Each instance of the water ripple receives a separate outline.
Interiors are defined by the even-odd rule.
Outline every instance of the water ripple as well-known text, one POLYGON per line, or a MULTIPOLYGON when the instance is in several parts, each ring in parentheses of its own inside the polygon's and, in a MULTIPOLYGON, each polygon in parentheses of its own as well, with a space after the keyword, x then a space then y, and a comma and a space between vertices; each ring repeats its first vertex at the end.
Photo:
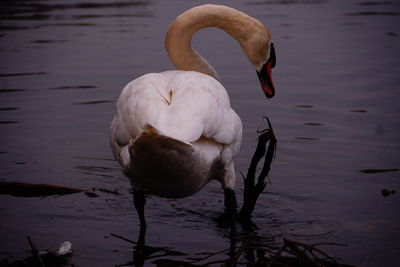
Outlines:
POLYGON ((300 105, 296 105, 293 107, 300 108, 314 108, 314 105, 298 104, 300 105))
POLYGON ((98 88, 97 86, 89 85, 83 85, 79 86, 67 86, 53 87, 48 89, 55 90, 60 90, 77 89, 91 89, 98 88))
POLYGON ((18 92, 27 91, 27 89, 0 89, 0 93, 7 93, 18 92))
POLYGON ((8 120, 6 121, 0 121, 0 124, 13 124, 20 123, 20 121, 8 120))
POLYGON ((294 137, 294 139, 299 140, 309 141, 313 141, 320 140, 318 138, 304 137, 294 137))
POLYGON ((324 124, 323 123, 313 122, 305 122, 304 125, 311 126, 324 126, 324 124))
POLYGON ((400 15, 400 13, 398 12, 382 12, 368 11, 364 11, 366 12, 361 12, 347 13, 344 15, 349 16, 396 16, 400 15))
POLYGON ((99 100, 95 101, 91 101, 79 102, 73 104, 75 105, 87 105, 100 104, 112 102, 113 101, 107 100, 99 100))
POLYGON ((0 111, 8 111, 17 110, 20 108, 14 107, 6 107, 4 108, 0 108, 0 111))
POLYGON ((25 73, 6 73, 0 74, 0 77, 10 77, 23 76, 40 75, 45 75, 49 73, 46 72, 29 72, 25 73))

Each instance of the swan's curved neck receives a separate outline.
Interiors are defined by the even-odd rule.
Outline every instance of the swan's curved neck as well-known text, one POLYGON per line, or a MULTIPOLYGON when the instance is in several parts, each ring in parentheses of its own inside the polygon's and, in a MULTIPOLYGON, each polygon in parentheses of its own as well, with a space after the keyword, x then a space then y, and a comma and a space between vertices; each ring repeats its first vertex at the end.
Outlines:
POLYGON ((195 50, 191 47, 191 39, 194 33, 204 28, 211 27, 217 27, 223 30, 238 41, 247 56, 245 43, 251 34, 255 32, 252 31, 256 24, 261 24, 260 22, 249 16, 241 12, 229 7, 216 5, 203 5, 191 9, 178 16, 170 25, 167 32, 165 43, 166 49, 171 60, 178 70, 190 70, 200 72, 211 76, 219 80, 218 75, 212 66, 195 50))

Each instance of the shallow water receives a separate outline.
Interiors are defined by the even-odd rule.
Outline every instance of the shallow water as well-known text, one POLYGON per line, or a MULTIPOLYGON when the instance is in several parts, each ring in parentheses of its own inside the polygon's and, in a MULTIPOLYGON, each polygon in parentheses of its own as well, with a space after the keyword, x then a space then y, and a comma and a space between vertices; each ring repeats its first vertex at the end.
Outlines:
MULTIPOLYGON (((277 56, 277 67, 272 71, 277 93, 271 101, 263 98, 256 75, 237 44, 227 35, 216 29, 204 30, 194 37, 194 45, 216 68, 244 125, 244 138, 241 151, 236 160, 238 197, 240 201, 243 184, 239 172, 245 172, 256 144, 256 130, 263 116, 268 116, 272 122, 278 141, 277 156, 270 175, 271 183, 259 200, 254 215, 257 230, 239 233, 242 239, 251 240, 256 244, 277 243, 286 238, 312 243, 330 242, 343 243, 348 247, 327 246, 326 251, 348 263, 363 266, 399 266, 400 212, 400 124, 399 120, 400 48, 400 4, 395 1, 275 1, 249 0, 236 2, 220 1, 256 17, 269 27, 273 35, 277 56), (386 197, 381 194, 383 189, 398 191, 386 197)), ((39 248, 48 248, 69 240, 74 248, 73 262, 78 266, 109 266, 129 263, 133 258, 132 244, 111 236, 111 232, 136 241, 139 230, 128 182, 111 153, 108 143, 108 128, 114 112, 116 99, 124 85, 143 73, 172 69, 163 47, 165 30, 168 24, 177 14, 204 1, 98 1, 82 3, 78 1, 24 1, 0 3, 0 180, 63 185, 87 189, 102 188, 119 191, 120 195, 97 191, 99 197, 91 198, 82 193, 56 197, 28 198, 0 194, 0 258, 26 256, 29 249, 26 239, 28 234, 39 248)), ((231 246, 227 230, 217 227, 213 219, 223 212, 223 196, 218 182, 212 182, 196 195, 182 200, 167 200, 150 196, 146 207, 148 226, 146 241, 149 246, 169 248, 144 261, 148 265, 155 264, 155 259, 170 259, 186 261, 207 252, 219 252, 231 246)), ((229 258, 225 251, 197 264, 229 258)))

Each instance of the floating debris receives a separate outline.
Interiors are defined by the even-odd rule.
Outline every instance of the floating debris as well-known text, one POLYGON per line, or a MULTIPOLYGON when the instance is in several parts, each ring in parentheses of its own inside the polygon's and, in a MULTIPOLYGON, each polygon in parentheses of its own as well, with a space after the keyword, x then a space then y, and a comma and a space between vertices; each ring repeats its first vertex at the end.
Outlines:
POLYGON ((359 170, 359 172, 366 173, 376 173, 391 172, 395 172, 400 171, 400 169, 362 169, 364 170, 359 170))
POLYGON ((6 258, 2 259, 0 262, 0 267, 63 267, 71 267, 75 265, 71 263, 72 255, 72 246, 71 242, 67 241, 63 242, 59 247, 52 249, 45 250, 39 251, 37 247, 29 236, 27 236, 28 243, 31 249, 31 256, 24 259, 18 260, 11 262, 6 258))
POLYGON ((13 124, 20 123, 20 121, 13 121, 9 120, 11 121, 0 121, 0 124, 13 124))
POLYGON ((358 113, 366 113, 367 111, 368 110, 360 109, 352 109, 354 110, 350 110, 349 112, 358 113))
POLYGON ((323 123, 311 122, 305 122, 304 125, 311 126, 324 126, 324 124, 323 123))
POLYGON ((387 197, 396 193, 396 191, 394 190, 383 189, 381 192, 382 196, 387 197))
POLYGON ((67 42, 67 40, 36 40, 34 41, 33 42, 33 43, 42 44, 58 43, 67 42))
POLYGON ((296 105, 293 107, 300 108, 313 108, 314 106, 313 105, 299 104, 300 105, 296 105))
POLYGON ((17 110, 20 108, 14 107, 6 107, 4 108, 0 108, 0 111, 6 111, 17 110))
POLYGON ((0 93, 7 93, 16 92, 20 92, 27 91, 27 89, 0 89, 0 93))
POLYGON ((53 87, 49 89, 52 90, 60 90, 77 89, 92 89, 97 88, 97 86, 89 85, 82 85, 80 86, 67 86, 53 87))
POLYGON ((313 141, 320 140, 318 138, 306 137, 294 137, 294 139, 299 140, 309 141, 313 141))
POLYGON ((23 76, 40 75, 45 75, 49 73, 43 72, 29 72, 27 73, 4 73, 0 74, 0 77, 10 77, 23 76))
POLYGON ((97 101, 92 101, 82 102, 74 103, 74 105, 86 105, 99 104, 108 103, 113 101, 107 100, 99 100, 97 101))
POLYGON ((44 184, 23 183, 19 182, 6 182, 2 181, 0 184, 0 194, 11 195, 21 197, 45 197, 55 195, 64 195, 83 192, 89 192, 88 190, 70 187, 56 185, 44 184))
POLYGON ((394 32, 387 32, 386 35, 394 37, 397 37, 397 34, 394 32))
POLYGON ((349 16, 396 16, 400 15, 400 13, 398 12, 378 12, 370 11, 367 11, 363 12, 347 13, 344 15, 349 16))

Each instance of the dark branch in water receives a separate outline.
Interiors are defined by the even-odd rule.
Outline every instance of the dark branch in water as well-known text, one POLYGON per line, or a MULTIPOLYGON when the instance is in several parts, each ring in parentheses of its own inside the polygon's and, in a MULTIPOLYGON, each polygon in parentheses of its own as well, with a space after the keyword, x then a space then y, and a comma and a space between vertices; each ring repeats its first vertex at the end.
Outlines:
POLYGON ((282 246, 270 260, 268 263, 267 267, 276 266, 280 266, 283 264, 288 264, 284 266, 316 266, 336 266, 349 267, 353 265, 343 264, 337 261, 337 259, 329 255, 325 252, 316 246, 325 245, 347 246, 348 245, 333 243, 325 243, 307 244, 292 240, 284 239, 284 243, 282 246), (293 256, 282 256, 283 252, 293 256))
POLYGON ((250 222, 252 213, 254 210, 257 200, 259 196, 264 190, 267 183, 266 179, 268 175, 270 170, 270 166, 275 156, 276 150, 277 140, 274 134, 272 126, 268 118, 264 117, 267 120, 269 128, 257 132, 260 133, 258 140, 258 144, 255 152, 253 156, 246 176, 244 179, 244 194, 243 198, 244 200, 243 205, 239 213, 240 219, 246 222, 250 222), (256 181, 256 174, 257 166, 263 157, 265 157, 263 167, 256 181), (266 148, 268 143, 269 141, 268 148, 266 148))
POLYGON ((92 190, 88 190, 79 188, 48 184, 39 184, 19 182, 10 182, 0 181, 0 194, 12 195, 19 197, 45 197, 55 195, 66 195, 75 193, 79 193, 83 192, 89 197, 98 197, 98 195, 93 192, 98 191, 104 193, 111 194, 117 196, 122 194, 117 190, 111 190, 103 188, 93 188, 92 190))
POLYGON ((123 240, 136 245, 139 243, 136 242, 131 240, 119 235, 112 233, 110 235, 123 240))
POLYGON ((64 195, 82 192, 90 192, 87 190, 70 187, 56 185, 44 184, 25 183, 17 182, 0 182, 0 194, 4 194, 16 196, 21 197, 44 197, 54 195, 64 195))
MULTIPOLYGON (((188 255, 165 248, 148 247, 143 244, 142 248, 137 245, 134 249, 134 260, 126 264, 115 266, 131 266, 141 262, 141 267, 147 261, 152 261, 152 265, 169 266, 212 266, 216 265, 229 266, 243 265, 250 266, 264 266, 268 267, 285 266, 290 267, 303 266, 318 267, 322 266, 333 267, 352 267, 352 265, 344 264, 337 259, 329 255, 319 247, 325 245, 347 246, 343 244, 331 243, 323 243, 307 244, 292 240, 284 239, 281 246, 269 244, 261 243, 254 244, 254 239, 243 239, 236 237, 231 237, 231 241, 234 245, 230 248, 216 251, 217 252, 204 252, 193 255, 188 255), (242 242, 241 246, 236 246, 236 240, 242 242)), ((114 236, 131 243, 132 241, 123 237, 111 234, 114 236)))

